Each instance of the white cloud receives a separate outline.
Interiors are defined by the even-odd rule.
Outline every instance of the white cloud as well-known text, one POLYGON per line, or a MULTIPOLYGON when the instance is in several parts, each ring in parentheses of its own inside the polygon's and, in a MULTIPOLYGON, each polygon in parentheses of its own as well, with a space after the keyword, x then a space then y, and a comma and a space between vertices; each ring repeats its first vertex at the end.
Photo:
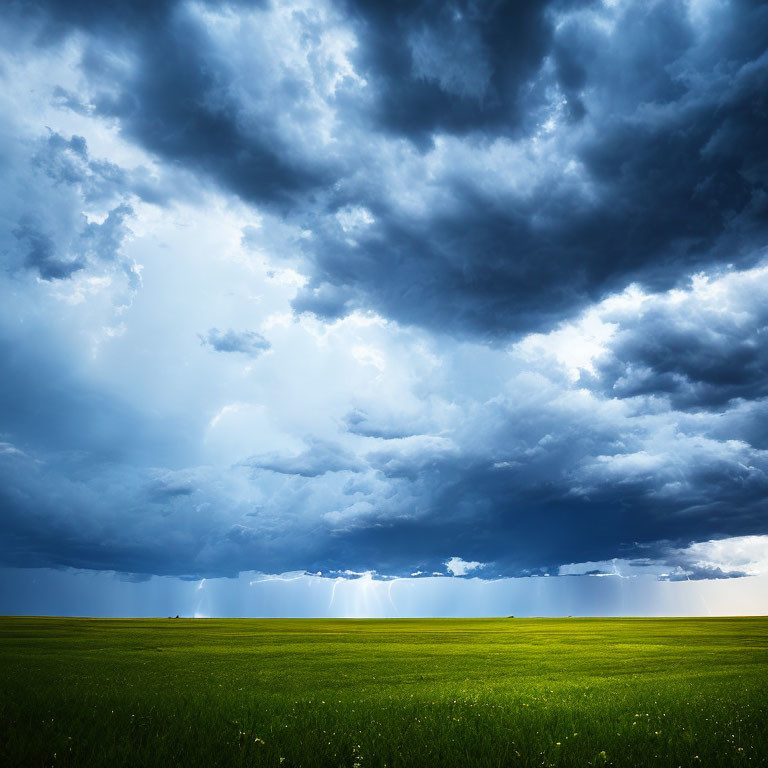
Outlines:
POLYGON ((459 557, 454 556, 445 561, 445 565, 448 571, 454 576, 463 576, 477 569, 484 567, 484 563, 476 561, 466 561, 459 557))
POLYGON ((768 535, 752 535, 697 542, 693 543, 687 547, 675 550, 670 555, 671 559, 679 558, 684 571, 686 567, 703 571, 718 570, 726 574, 743 573, 750 575, 768 575, 768 535))

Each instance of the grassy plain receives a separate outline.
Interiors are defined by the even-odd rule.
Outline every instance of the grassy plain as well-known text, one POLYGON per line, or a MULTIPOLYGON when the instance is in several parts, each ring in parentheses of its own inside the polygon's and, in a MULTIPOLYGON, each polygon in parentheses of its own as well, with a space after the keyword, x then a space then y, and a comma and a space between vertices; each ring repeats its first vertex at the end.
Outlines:
POLYGON ((768 618, 700 619, 281 620, 121 620, 0 618, 0 753, 3 766, 345 766, 349 768, 420 766, 768 766, 768 618))

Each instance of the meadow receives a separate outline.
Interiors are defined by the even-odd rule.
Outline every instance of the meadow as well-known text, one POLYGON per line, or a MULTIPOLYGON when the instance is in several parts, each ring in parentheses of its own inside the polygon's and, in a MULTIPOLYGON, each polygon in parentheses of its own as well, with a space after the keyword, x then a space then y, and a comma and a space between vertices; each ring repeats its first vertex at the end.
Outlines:
POLYGON ((0 753, 3 766, 343 766, 350 768, 417 766, 768 766, 768 618, 646 619, 296 620, 109 620, 0 617, 0 753))

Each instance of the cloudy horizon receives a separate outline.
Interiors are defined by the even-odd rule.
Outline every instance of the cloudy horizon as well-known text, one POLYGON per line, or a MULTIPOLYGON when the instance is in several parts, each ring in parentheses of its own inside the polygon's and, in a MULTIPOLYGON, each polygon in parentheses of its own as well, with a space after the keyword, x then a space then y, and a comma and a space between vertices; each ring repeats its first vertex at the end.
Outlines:
POLYGON ((380 3, 363 0, 178 0, 119 2, 37 0, 11 2, 0 24, 0 163, 3 169, 0 290, 0 613, 166 614, 243 615, 304 615, 527 615, 642 615, 768 613, 768 157, 766 149, 768 7, 745 0, 380 3))

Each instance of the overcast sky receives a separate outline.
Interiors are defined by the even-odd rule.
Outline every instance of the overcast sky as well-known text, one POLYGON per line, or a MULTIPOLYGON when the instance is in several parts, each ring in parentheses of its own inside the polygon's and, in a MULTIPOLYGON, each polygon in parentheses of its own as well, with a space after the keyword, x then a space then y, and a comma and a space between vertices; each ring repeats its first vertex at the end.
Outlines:
POLYGON ((382 615, 590 613, 768 613, 768 136, 768 5, 747 0, 486 2, 11 0, 0 23, 0 613, 168 614, 235 615, 382 615))

